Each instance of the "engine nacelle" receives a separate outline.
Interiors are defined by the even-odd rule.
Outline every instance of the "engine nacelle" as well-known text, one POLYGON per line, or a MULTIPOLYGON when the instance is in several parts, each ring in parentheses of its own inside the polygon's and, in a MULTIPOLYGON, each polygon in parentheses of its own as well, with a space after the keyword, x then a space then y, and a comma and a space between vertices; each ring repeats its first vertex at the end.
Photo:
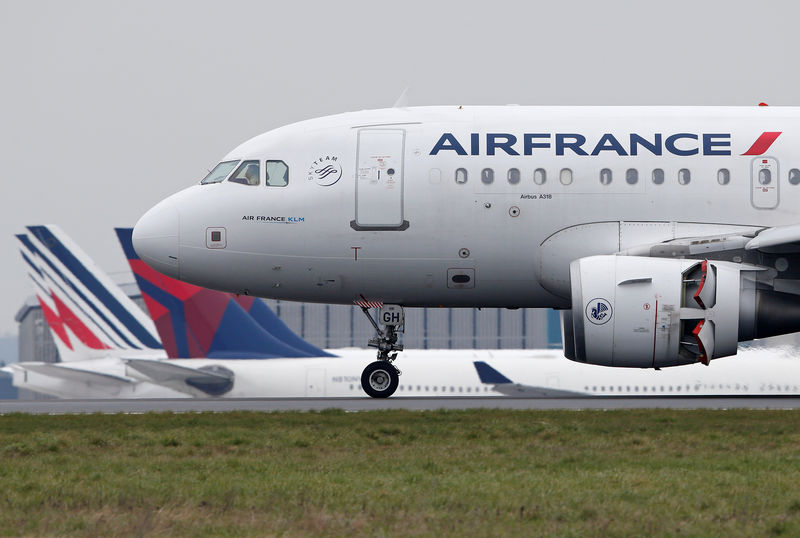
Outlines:
POLYGON ((739 341, 800 330, 800 301, 796 296, 773 291, 757 278, 764 268, 722 261, 656 258, 608 255, 583 258, 573 261, 570 266, 572 310, 563 315, 565 354, 572 360, 605 366, 657 368, 702 362, 708 364, 710 360, 736 354, 739 341))

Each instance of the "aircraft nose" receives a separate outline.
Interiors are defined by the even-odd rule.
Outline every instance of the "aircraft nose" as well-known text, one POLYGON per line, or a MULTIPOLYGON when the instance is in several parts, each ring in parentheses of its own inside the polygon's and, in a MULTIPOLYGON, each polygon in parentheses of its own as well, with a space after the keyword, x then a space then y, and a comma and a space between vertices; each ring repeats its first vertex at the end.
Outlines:
POLYGON ((156 205, 145 213, 134 226, 132 237, 133 246, 137 254, 145 263, 161 273, 174 278, 179 278, 179 260, 180 224, 179 213, 171 200, 167 199, 156 205))

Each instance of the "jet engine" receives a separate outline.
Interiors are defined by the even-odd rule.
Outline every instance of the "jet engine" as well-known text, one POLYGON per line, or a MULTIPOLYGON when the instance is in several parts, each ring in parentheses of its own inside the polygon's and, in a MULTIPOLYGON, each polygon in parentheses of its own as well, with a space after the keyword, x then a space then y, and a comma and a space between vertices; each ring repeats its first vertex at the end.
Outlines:
POLYGON ((577 259, 570 264, 572 310, 564 312, 562 319, 565 355, 572 360, 605 366, 656 368, 701 362, 707 364, 713 359, 737 354, 737 342, 792 332, 800 330, 800 297, 772 290, 766 278, 759 278, 768 272, 764 267, 715 260, 675 259, 606 255, 577 259))

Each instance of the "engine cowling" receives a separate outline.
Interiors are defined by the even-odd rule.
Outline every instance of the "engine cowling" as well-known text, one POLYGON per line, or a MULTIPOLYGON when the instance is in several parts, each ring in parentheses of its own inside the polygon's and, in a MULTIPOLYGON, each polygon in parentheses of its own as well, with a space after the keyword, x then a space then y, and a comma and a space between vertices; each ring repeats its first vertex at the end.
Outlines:
POLYGON ((759 280, 763 267, 714 260, 674 259, 608 255, 583 258, 573 261, 570 266, 570 278, 572 309, 563 315, 565 355, 572 360, 605 366, 657 368, 702 362, 707 364, 714 359, 736 354, 738 341, 800 331, 800 297, 771 290, 766 282, 759 280))

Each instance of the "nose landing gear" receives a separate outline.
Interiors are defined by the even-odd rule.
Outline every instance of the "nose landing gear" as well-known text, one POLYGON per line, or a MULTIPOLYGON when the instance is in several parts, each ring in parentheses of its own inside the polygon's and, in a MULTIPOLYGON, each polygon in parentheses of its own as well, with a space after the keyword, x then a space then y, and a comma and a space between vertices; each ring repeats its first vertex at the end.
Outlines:
POLYGON ((360 305, 362 310, 378 334, 369 340, 368 346, 378 348, 377 360, 369 364, 364 370, 361 377, 361 386, 368 395, 374 398, 386 398, 392 395, 398 388, 400 371, 393 364, 398 352, 403 350, 403 346, 397 343, 399 333, 403 333, 404 323, 404 314, 403 307, 398 305, 382 305, 379 312, 379 320, 385 329, 381 329, 370 314, 367 306, 360 305))

